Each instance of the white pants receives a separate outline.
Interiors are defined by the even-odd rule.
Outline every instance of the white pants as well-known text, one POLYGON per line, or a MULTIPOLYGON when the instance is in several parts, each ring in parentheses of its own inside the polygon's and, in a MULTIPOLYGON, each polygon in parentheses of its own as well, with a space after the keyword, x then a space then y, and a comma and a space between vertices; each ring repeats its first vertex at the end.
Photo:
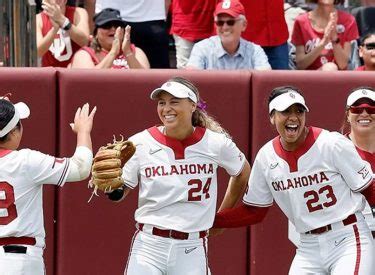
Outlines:
POLYGON ((129 275, 211 275, 208 265, 207 244, 207 238, 203 238, 192 240, 179 240, 152 235, 138 230, 133 237, 132 245, 124 274, 129 275))
POLYGON ((45 270, 43 258, 43 249, 38 247, 26 245, 21 245, 27 247, 26 254, 4 252, 3 246, 0 246, 0 274, 13 275, 45 275, 45 270))
POLYGON ((332 230, 321 234, 301 234, 299 246, 297 250, 289 272, 290 275, 324 274, 339 275, 353 274, 366 275, 371 275, 375 274, 374 258, 375 254, 373 240, 371 233, 362 215, 357 213, 358 222, 339 228, 332 227, 332 230))
POLYGON ((174 34, 173 36, 175 41, 176 53, 176 58, 177 66, 176 64, 177 69, 180 69, 185 68, 188 62, 194 43, 174 34))

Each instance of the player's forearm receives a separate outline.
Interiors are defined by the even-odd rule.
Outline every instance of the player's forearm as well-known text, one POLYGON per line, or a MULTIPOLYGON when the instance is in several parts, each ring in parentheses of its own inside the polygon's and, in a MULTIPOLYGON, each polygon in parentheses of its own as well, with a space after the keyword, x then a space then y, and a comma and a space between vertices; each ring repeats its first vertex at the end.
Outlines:
POLYGON ((266 215, 268 211, 268 207, 258 207, 248 206, 243 204, 238 207, 230 209, 226 209, 219 212, 215 215, 215 220, 212 228, 232 228, 246 226, 258 223, 262 221, 266 215))
POLYGON ((81 131, 77 133, 77 147, 82 146, 84 146, 88 148, 92 151, 92 142, 90 132, 82 131, 81 131))
POLYGON ((247 186, 251 168, 250 167, 249 163, 245 160, 244 166, 240 174, 236 177, 231 177, 228 186, 226 193, 219 209, 219 211, 225 209, 234 207, 243 195, 247 186))
POLYGON ((84 146, 78 146, 75 151, 74 155, 70 158, 70 167, 69 172, 67 176, 67 182, 71 182, 78 181, 85 179, 89 176, 91 170, 91 166, 93 158, 93 154, 91 150, 84 146))

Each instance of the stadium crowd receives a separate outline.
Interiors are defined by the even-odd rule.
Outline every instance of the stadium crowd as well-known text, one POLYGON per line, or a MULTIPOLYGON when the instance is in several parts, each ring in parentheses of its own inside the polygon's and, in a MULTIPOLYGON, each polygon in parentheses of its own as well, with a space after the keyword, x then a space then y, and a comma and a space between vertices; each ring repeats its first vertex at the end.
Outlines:
POLYGON ((375 0, 352 1, 344 0, 279 0, 261 1, 239 0, 200 0, 194 1, 172 0, 142 1, 96 0, 44 0, 38 1, 37 28, 37 51, 41 66, 130 69, 134 68, 223 69, 250 69, 261 70, 276 69, 319 70, 372 70, 375 66, 374 36, 375 26, 374 17, 362 15, 375 11, 375 0))

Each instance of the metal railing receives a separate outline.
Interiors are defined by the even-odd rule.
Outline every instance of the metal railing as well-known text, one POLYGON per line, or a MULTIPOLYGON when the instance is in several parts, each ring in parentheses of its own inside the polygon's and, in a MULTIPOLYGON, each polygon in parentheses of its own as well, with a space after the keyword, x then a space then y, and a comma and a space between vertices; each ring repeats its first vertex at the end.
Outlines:
POLYGON ((34 0, 0 0, 0 62, 2 66, 13 67, 28 67, 37 66, 36 32, 36 4, 34 0))

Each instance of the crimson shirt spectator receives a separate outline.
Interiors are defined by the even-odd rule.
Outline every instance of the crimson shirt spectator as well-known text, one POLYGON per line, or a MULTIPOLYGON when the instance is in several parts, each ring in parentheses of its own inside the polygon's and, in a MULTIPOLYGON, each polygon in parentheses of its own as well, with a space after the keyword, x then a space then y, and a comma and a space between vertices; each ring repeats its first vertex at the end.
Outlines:
POLYGON ((184 68, 187 63, 194 44, 201 40, 209 37, 214 34, 214 22, 213 14, 217 0, 198 0, 194 1, 178 0, 173 0, 171 5, 172 23, 170 32, 173 36, 175 41, 176 51, 177 68, 184 68))

